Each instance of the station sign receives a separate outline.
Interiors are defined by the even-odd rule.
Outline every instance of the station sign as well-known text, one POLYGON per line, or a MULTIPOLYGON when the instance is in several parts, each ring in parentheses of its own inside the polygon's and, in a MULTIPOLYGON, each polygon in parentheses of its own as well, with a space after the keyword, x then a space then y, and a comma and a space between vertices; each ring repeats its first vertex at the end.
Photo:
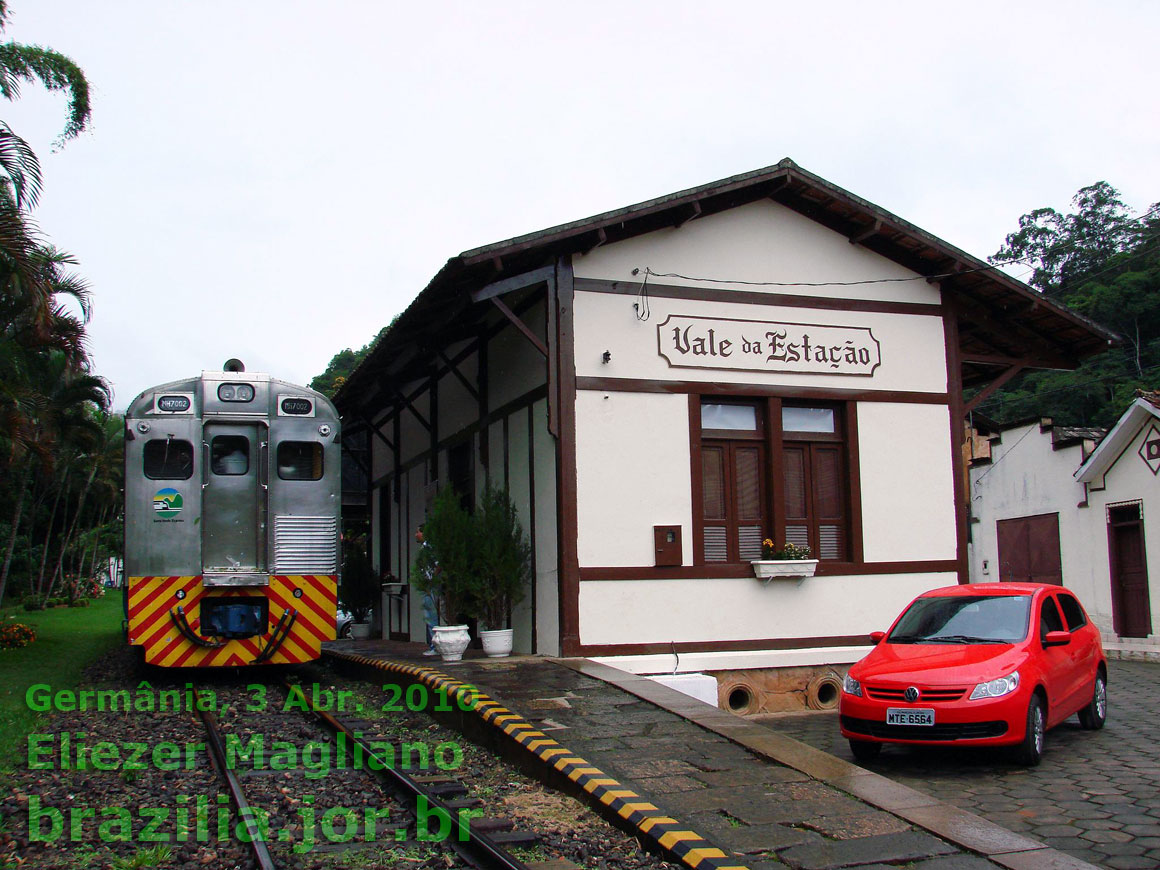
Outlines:
POLYGON ((659 355, 665 359, 670 367, 765 372, 786 372, 864 376, 872 376, 881 362, 881 346, 868 327, 844 326, 672 315, 657 326, 659 355))

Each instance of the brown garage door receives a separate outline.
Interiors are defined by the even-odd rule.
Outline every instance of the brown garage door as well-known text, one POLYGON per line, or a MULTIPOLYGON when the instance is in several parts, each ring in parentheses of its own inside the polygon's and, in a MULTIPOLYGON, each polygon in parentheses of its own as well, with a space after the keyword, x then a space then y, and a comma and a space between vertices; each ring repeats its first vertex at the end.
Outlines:
POLYGON ((1058 513, 1040 515, 997 521, 999 563, 999 578, 1001 582, 1035 582, 1062 585, 1062 571, 1060 550, 1058 513))

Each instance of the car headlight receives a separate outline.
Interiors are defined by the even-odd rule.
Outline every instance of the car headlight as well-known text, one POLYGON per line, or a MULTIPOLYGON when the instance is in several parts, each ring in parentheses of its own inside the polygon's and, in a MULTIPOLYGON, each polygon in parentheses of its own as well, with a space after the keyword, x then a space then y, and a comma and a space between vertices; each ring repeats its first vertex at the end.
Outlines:
POLYGON ((1019 675, 1017 671, 1007 676, 990 681, 978 684, 971 693, 970 700, 1002 697, 1015 691, 1019 684, 1019 675))
POLYGON ((859 697, 863 695, 861 686, 859 682, 848 674, 844 677, 843 686, 843 692, 859 697))

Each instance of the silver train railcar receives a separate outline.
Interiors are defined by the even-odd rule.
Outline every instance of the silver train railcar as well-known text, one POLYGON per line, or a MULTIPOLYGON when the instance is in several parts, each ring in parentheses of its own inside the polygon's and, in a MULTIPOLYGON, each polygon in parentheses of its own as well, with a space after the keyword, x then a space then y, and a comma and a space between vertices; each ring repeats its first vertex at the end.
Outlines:
POLYGON ((258 373, 248 373, 233 359, 221 370, 147 389, 133 400, 126 414, 125 481, 125 606, 129 644, 142 647, 146 663, 169 667, 299 663, 319 658, 321 642, 334 639, 340 550, 341 468, 340 422, 333 404, 318 392, 258 373))

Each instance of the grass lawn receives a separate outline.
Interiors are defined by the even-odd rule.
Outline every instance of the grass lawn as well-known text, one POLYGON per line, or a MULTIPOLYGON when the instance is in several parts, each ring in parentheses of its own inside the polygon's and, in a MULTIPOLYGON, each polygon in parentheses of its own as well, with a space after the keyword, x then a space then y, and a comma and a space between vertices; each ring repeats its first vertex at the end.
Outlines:
POLYGON ((4 608, 3 617, 14 616, 14 621, 35 626, 38 636, 36 641, 27 647, 0 650, 0 772, 10 772, 26 747, 26 737, 45 714, 29 711, 25 698, 26 689, 37 683, 49 684, 53 690, 77 687, 85 667, 105 652, 123 642, 121 628, 122 615, 121 590, 114 589, 87 608, 60 608, 29 612, 19 608, 4 608))

